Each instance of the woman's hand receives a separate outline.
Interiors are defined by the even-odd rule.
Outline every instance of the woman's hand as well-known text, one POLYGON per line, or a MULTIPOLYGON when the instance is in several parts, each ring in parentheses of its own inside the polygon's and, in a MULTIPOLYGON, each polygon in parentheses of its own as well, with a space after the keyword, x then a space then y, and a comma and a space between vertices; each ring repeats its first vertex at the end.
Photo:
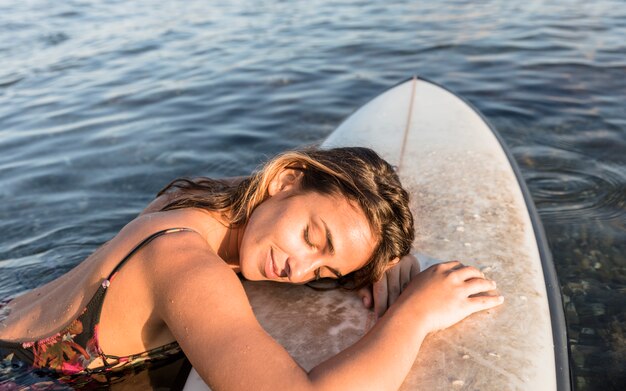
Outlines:
POLYGON ((400 299, 411 303, 417 311, 416 315, 422 319, 428 332, 444 329, 458 322, 475 312, 491 308, 501 304, 504 298, 496 293, 496 282, 485 278, 482 272, 473 267, 464 265, 457 261, 453 261, 432 266, 417 275, 411 282, 400 299))
POLYGON ((415 295, 422 297, 423 305, 432 308, 425 311, 431 314, 441 310, 446 312, 445 317, 434 316, 440 323, 435 323, 435 329, 445 328, 459 321, 474 312, 493 307, 502 303, 503 298, 495 293, 496 283, 488 279, 476 268, 462 265, 459 261, 436 264, 421 272, 417 258, 412 254, 404 257, 386 272, 384 276, 372 286, 361 288, 358 292, 366 308, 372 308, 378 317, 382 316, 407 288, 412 287, 411 297, 415 295))
POLYGON ((357 292, 361 298, 366 308, 372 308, 378 317, 382 316, 386 311, 398 298, 401 292, 405 290, 409 283, 420 272, 420 268, 416 255, 410 254, 401 259, 385 272, 381 279, 372 285, 359 289, 357 292))

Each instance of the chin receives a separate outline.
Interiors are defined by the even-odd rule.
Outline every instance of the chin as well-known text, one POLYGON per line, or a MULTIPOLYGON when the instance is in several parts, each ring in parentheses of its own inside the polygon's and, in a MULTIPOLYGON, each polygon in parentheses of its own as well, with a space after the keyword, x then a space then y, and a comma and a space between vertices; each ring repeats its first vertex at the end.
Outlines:
POLYGON ((243 269, 241 269, 241 275, 246 279, 244 280, 253 281, 259 281, 264 280, 261 275, 260 277, 258 274, 259 273, 248 273, 243 269))
POLYGON ((258 269, 258 266, 251 264, 248 262, 244 262, 240 261, 240 274, 247 280, 252 281, 256 281, 265 280, 265 279, 258 269))

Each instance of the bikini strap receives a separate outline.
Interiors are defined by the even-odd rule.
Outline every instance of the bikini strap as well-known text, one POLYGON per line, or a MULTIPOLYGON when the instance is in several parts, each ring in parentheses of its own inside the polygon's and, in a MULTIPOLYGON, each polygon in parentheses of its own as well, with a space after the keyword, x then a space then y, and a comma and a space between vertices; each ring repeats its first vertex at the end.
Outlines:
POLYGON ((145 246, 151 242, 155 239, 163 235, 171 233, 182 232, 197 232, 192 229, 181 227, 171 228, 162 230, 154 233, 146 238, 134 247, 117 265, 109 275, 103 284, 106 284, 105 288, 108 287, 108 284, 123 265, 132 258, 132 256, 145 246))
MULTIPOLYGON (((105 354, 100 347, 97 338, 97 333, 96 328, 100 321, 100 317, 103 303, 110 284, 115 275, 125 263, 129 261, 138 251, 155 239, 166 234, 180 232, 197 232, 189 228, 178 227, 166 229, 153 233, 138 244, 121 260, 109 275, 103 282, 96 293, 88 304, 83 314, 79 316, 84 326, 93 331, 93 335, 96 341, 98 354, 102 360, 105 369, 111 367, 118 365, 120 360, 125 358, 118 357, 105 354), (115 359, 115 362, 110 362, 109 359, 115 359)), ((152 353, 150 351, 138 354, 152 353)))

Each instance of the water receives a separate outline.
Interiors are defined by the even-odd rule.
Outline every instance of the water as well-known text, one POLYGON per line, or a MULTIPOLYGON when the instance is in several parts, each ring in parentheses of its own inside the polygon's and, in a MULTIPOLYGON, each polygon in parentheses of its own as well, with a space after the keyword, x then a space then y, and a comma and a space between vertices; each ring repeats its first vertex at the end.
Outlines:
POLYGON ((437 81, 471 100, 500 131, 521 167, 546 228, 564 296, 575 390, 621 389, 626 383, 626 258, 626 105, 626 8, 622 1, 483 1, 396 2, 348 1, 232 1, 224 4, 201 1, 65 1, 33 0, 0 2, 0 262, 0 297, 18 294, 59 276, 112 236, 142 208, 162 185, 180 175, 230 176, 247 174, 264 158, 284 149, 319 142, 355 109, 387 87, 416 73, 437 81))

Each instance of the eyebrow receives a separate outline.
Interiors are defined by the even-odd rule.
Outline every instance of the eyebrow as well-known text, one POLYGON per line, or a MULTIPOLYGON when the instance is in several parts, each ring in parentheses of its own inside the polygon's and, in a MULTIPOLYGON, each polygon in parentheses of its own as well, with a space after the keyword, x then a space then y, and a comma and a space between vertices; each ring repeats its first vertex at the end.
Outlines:
POLYGON ((323 224, 325 231, 326 244, 328 247, 330 253, 334 255, 335 251, 332 234, 326 223, 323 219, 320 218, 323 224))
MULTIPOLYGON (((325 231, 326 244, 328 248, 331 255, 334 255, 335 251, 332 234, 326 223, 323 219, 320 218, 323 224, 325 231)), ((329 266, 325 265, 324 267, 330 271, 338 278, 339 278, 343 277, 342 273, 335 269, 329 266)))

